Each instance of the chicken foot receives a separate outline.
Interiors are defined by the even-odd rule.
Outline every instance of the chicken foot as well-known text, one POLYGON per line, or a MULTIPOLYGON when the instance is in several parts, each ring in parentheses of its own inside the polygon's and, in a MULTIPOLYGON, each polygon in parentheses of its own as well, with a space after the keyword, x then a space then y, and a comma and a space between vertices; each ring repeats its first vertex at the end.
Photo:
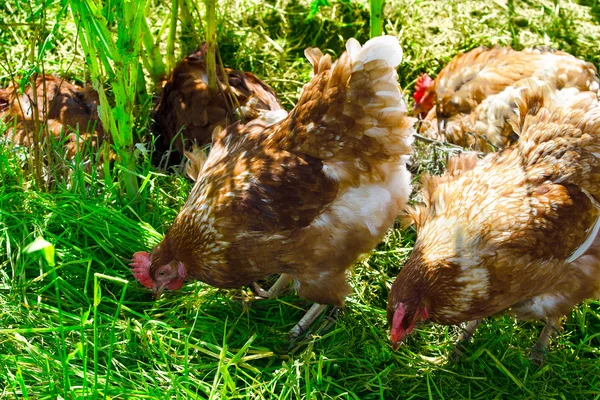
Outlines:
POLYGON ((476 329, 482 321, 482 319, 476 319, 468 322, 466 326, 463 330, 461 334, 460 334, 455 343, 456 344, 464 342, 468 342, 472 337, 476 329))
POLYGON ((294 340, 304 333, 325 310, 328 306, 323 304, 314 303, 311 307, 302 318, 292 329, 289 333, 289 339, 294 340))
POLYGON ((560 317, 547 317, 545 326, 540 335, 538 340, 531 350, 529 359, 531 364, 539 366, 543 364, 545 357, 547 353, 547 348, 550 340, 553 335, 560 330, 560 317))
POLYGON ((281 274, 277 281, 273 284, 269 290, 265 290, 254 281, 253 286, 254 290, 259 297, 264 298, 271 298, 276 296, 285 290, 289 284, 292 280, 292 276, 289 274, 281 274))
POLYGON ((454 348, 451 357, 452 361, 457 362, 462 356, 464 354, 462 350, 464 348, 463 344, 468 342, 472 337, 476 329, 482 321, 482 319, 476 319, 468 322, 457 339, 454 344, 454 348))

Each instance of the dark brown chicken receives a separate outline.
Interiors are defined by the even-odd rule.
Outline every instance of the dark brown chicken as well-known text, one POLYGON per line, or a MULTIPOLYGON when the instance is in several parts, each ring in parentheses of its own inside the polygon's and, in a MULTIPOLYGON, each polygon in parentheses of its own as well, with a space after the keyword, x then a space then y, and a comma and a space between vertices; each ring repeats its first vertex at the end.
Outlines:
POLYGON ((228 127, 217 136, 207 160, 201 168, 193 167, 190 175, 200 174, 186 203, 163 240, 151 253, 137 252, 132 263, 133 273, 141 283, 159 293, 166 289, 179 289, 186 280, 200 280, 220 288, 232 288, 246 285, 273 274, 282 273, 280 280, 267 294, 274 294, 294 279, 299 283, 299 295, 317 303, 293 331, 296 336, 329 304, 340 306, 351 289, 346 280, 345 272, 361 254, 372 250, 392 225, 400 207, 406 203, 410 192, 410 180, 403 156, 411 152, 414 118, 409 118, 397 81, 396 67, 401 62, 402 52, 396 37, 385 36, 370 40, 362 48, 354 38, 347 42, 347 51, 335 63, 318 49, 307 49, 305 53, 314 68, 314 77, 304 88, 299 102, 286 118, 278 122, 267 122, 261 117, 245 125, 237 123, 228 127))
POLYGON ((566 91, 573 94, 583 91, 591 91, 598 92, 599 83, 595 66, 564 52, 539 49, 528 49, 517 51, 507 47, 489 49, 480 47, 463 54, 459 54, 445 66, 433 82, 427 75, 420 76, 416 84, 414 113, 426 116, 419 132, 429 138, 452 143, 472 149, 487 152, 496 150, 516 141, 518 137, 507 123, 515 111, 517 101, 521 98, 523 89, 528 86, 528 81, 533 80, 545 83, 552 92, 566 91))
POLYGON ((250 72, 243 72, 225 68, 225 78, 220 68, 218 73, 219 85, 218 92, 209 91, 205 54, 205 50, 201 50, 183 59, 175 68, 170 78, 165 85, 153 111, 154 130, 159 136, 156 142, 157 155, 161 156, 173 146, 179 153, 170 157, 170 163, 178 163, 185 151, 190 149, 192 144, 202 145, 211 143, 213 133, 216 127, 223 128, 242 118, 246 123, 258 117, 262 111, 283 110, 277 96, 269 86, 250 72))
POLYGON ((574 96, 552 96, 553 87, 532 85, 525 88, 517 102, 518 111, 509 124, 520 137, 518 142, 479 161, 473 153, 460 156, 449 163, 447 172, 441 177, 423 176, 421 194, 425 204, 407 210, 417 229, 417 240, 412 254, 392 286, 387 310, 392 342, 397 343, 410 333, 418 321, 428 319, 441 324, 457 324, 470 320, 465 337, 470 336, 480 319, 505 311, 520 319, 547 319, 547 324, 532 355, 535 362, 545 350, 551 333, 558 328, 560 318, 584 299, 600 297, 600 242, 597 236, 600 225, 600 109, 596 93, 584 92, 574 96))
POLYGON ((12 85, 5 89, 0 89, 0 117, 9 127, 6 135, 16 144, 24 146, 32 146, 39 132, 35 132, 34 124, 35 114, 42 125, 38 128, 43 133, 47 131, 43 125, 47 120, 47 130, 54 139, 66 138, 65 144, 67 157, 73 157, 78 150, 85 146, 95 146, 104 139, 104 133, 99 118, 97 109, 99 102, 98 94, 90 88, 83 88, 51 75, 37 76, 35 95, 31 86, 27 86, 24 93, 19 93, 19 88, 12 85))

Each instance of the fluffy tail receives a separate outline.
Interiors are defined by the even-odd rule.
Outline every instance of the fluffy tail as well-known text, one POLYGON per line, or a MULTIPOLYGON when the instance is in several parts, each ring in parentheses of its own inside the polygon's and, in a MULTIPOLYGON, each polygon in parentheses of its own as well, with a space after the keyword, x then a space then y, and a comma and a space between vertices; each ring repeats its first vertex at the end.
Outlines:
POLYGON ((556 183, 567 184, 578 186, 596 205, 600 196, 600 106, 596 92, 575 93, 567 91, 552 93, 544 86, 532 86, 524 90, 522 98, 517 102, 518 113, 511 122, 512 127, 520 137, 518 142, 511 149, 516 150, 522 164, 530 171, 532 176, 541 176, 556 183))
POLYGON ((378 165, 399 160, 401 156, 411 152, 415 119, 407 116, 407 108, 398 85, 396 69, 402 58, 402 51, 397 39, 391 36, 383 36, 369 40, 363 47, 354 39, 348 40, 345 53, 333 64, 330 55, 323 55, 319 49, 309 48, 304 53, 314 68, 314 77, 304 88, 298 104, 285 120, 278 124, 271 137, 281 145, 292 151, 298 151, 323 160, 325 165, 335 169, 334 174, 339 178, 350 177, 376 170, 378 165))

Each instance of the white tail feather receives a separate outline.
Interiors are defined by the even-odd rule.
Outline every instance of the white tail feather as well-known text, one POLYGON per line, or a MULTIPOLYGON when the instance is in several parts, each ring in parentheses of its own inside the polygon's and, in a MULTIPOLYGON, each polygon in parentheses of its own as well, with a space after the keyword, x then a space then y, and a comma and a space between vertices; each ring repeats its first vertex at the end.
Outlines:
POLYGON ((349 55, 353 62, 359 61, 363 63, 367 63, 374 60, 384 60, 388 66, 394 68, 398 66, 402 60, 403 52, 397 38, 393 36, 381 36, 373 38, 368 41, 361 47, 358 41, 352 38, 347 41, 346 46, 349 55))

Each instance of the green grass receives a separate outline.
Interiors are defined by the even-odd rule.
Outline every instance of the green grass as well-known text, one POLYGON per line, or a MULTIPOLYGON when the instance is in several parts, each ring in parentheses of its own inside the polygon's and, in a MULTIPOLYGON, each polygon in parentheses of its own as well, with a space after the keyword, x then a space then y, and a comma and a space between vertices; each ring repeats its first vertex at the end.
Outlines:
MULTIPOLYGON (((125 190, 118 181, 108 186, 97 176, 66 162, 75 171, 48 190, 36 184, 24 150, 4 144, 0 150, 0 398, 46 399, 91 397, 130 398, 374 399, 467 398, 600 399, 600 301, 590 301, 578 307, 566 320, 564 333, 552 343, 546 365, 540 369, 529 366, 526 349, 534 343, 543 324, 518 322, 506 317, 490 319, 479 328, 463 359, 456 364, 445 360, 457 335, 457 328, 422 324, 396 353, 388 346, 385 307, 390 285, 412 249, 414 231, 394 229, 368 259, 358 262, 349 278, 354 290, 342 312, 318 321, 312 336, 290 346, 285 336, 310 304, 289 292, 276 299, 255 301, 250 289, 219 290, 200 283, 188 284, 178 293, 168 293, 158 302, 131 277, 127 264, 134 251, 150 249, 167 229, 190 189, 190 182, 178 175, 155 172, 145 157, 138 156, 141 203, 134 208, 120 199, 125 190), (41 252, 27 253, 25 247, 41 236, 54 246, 55 256, 50 265, 41 252)), ((406 56, 399 70, 401 83, 408 95, 419 72, 436 73, 457 52, 483 44, 511 44, 518 48, 534 45, 552 45, 599 64, 600 22, 596 1, 566 2, 468 1, 454 2, 388 0, 384 17, 384 30, 400 37, 406 56)), ((228 66, 251 70, 273 85, 289 109, 310 73, 310 66, 302 57, 303 48, 316 45, 333 54, 340 54, 346 39, 354 35, 364 42, 369 36, 369 2, 250 1, 228 0, 226 13, 218 12, 218 32, 222 57, 228 66)), ((45 8, 33 1, 0 4, 6 26, 0 29, 0 79, 6 83, 15 72, 20 77, 36 66, 85 82, 89 75, 70 12, 62 24, 54 26, 61 9, 59 3, 47 2, 45 8), (42 12, 46 24, 39 28, 40 38, 53 31, 48 48, 38 59, 27 56, 31 45, 30 25, 42 12)), ((411 170, 440 172, 448 152, 420 145, 411 170)), ((171 1, 149 2, 149 29, 156 35, 168 15, 171 1)), ((149 108, 147 104, 134 124, 139 135, 146 131, 149 108)), ((182 34, 176 44, 183 49, 191 39, 182 34)), ((165 46, 166 30, 158 44, 165 46)))

